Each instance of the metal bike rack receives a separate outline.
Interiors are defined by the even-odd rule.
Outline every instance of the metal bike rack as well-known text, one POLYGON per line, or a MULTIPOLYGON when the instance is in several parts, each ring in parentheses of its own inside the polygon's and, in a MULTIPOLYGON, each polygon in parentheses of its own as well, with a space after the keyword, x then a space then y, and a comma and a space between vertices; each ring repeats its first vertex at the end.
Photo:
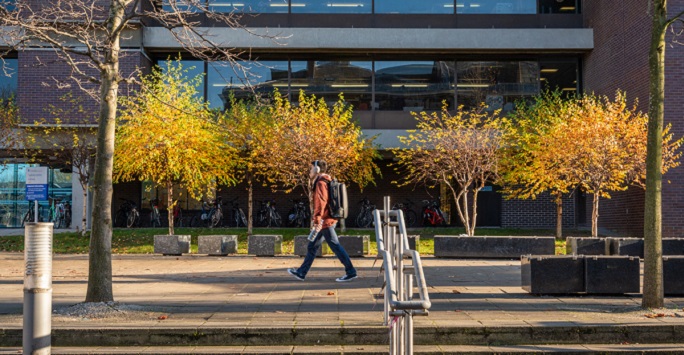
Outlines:
POLYGON ((390 327, 390 354, 400 355, 413 355, 413 316, 427 316, 431 303, 429 299, 420 256, 417 251, 409 249, 408 238, 402 210, 391 210, 390 197, 384 196, 384 209, 373 211, 378 252, 378 255, 382 257, 385 283, 384 306, 384 320, 383 324, 390 327), (414 282, 418 291, 419 299, 414 301, 414 282), (396 220, 392 221, 393 216, 396 220))

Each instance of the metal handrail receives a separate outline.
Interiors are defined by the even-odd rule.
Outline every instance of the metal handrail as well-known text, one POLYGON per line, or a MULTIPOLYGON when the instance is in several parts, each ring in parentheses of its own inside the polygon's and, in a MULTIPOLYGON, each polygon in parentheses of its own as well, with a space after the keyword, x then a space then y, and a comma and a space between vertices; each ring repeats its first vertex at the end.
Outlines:
POLYGON ((412 315, 429 315, 428 311, 431 306, 421 260, 419 253, 409 248, 408 236, 402 210, 390 210, 389 197, 385 197, 384 210, 377 209, 373 211, 378 252, 383 261, 385 284, 384 311, 384 324, 392 326, 401 316, 402 320, 390 333, 390 354, 413 354, 413 324, 412 315), (419 300, 413 300, 413 287, 414 279, 419 293, 419 300), (411 265, 404 265, 404 260, 411 260, 411 265), (394 322, 390 323, 390 316, 395 317, 394 322), (396 217, 396 221, 391 221, 392 217, 396 217))

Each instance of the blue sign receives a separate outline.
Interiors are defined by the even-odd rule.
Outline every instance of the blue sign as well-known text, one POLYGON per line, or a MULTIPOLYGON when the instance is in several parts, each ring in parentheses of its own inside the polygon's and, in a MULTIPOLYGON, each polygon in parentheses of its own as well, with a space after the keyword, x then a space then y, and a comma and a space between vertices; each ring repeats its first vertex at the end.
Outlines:
POLYGON ((30 184, 32 185, 26 184, 26 197, 25 199, 30 201, 35 200, 43 201, 48 200, 48 184, 30 184))

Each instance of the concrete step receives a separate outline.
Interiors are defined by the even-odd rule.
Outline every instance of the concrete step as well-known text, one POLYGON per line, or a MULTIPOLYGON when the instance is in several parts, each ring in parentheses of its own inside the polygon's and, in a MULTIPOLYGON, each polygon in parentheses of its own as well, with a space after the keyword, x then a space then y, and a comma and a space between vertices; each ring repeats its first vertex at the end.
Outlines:
MULTIPOLYGON (((335 354, 354 355, 384 355, 388 353, 388 346, 367 346, 271 346, 195 347, 191 346, 181 347, 170 347, 166 346, 154 347, 52 347, 52 354, 58 355, 67 354, 79 355, 84 354, 110 355, 143 354, 175 355, 182 354, 224 354, 228 355, 247 354, 279 355, 300 354, 312 354, 331 355, 335 354)), ((498 346, 417 346, 413 350, 416 355, 475 354, 490 354, 509 355, 553 353, 576 354, 680 354, 684 353, 684 343, 680 344, 617 344, 567 345, 532 345, 498 346)), ((21 354, 21 348, 0 348, 0 354, 21 354)))
MULTIPOLYGON (((277 327, 267 328, 245 327, 188 327, 184 328, 140 327, 114 327, 54 328, 52 334, 52 344, 56 346, 98 347, 137 346, 284 346, 345 345, 352 346, 383 345, 388 344, 388 328, 380 326, 367 327, 361 326, 344 326, 340 327, 277 327)), ((684 324, 663 324, 609 325, 601 324, 580 326, 569 324, 564 326, 437 327, 418 327, 414 329, 414 344, 425 345, 496 345, 597 344, 661 344, 684 343, 684 324)), ((20 347, 22 343, 22 328, 0 328, 0 347, 20 347)))

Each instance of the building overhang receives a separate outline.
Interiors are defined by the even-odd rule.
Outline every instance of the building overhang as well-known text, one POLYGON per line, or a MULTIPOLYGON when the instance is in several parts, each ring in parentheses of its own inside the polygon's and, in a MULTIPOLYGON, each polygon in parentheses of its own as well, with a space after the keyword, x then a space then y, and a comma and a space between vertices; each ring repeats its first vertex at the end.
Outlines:
MULTIPOLYGON (((226 48, 249 49, 256 51, 281 52, 330 52, 335 51, 354 52, 398 52, 410 50, 423 52, 456 53, 495 53, 499 52, 538 53, 578 53, 590 51, 594 48, 593 29, 582 28, 554 29, 410 29, 384 28, 250 28, 246 30, 227 28, 199 28, 198 32, 203 33, 215 43, 226 48)), ((144 27, 143 32, 143 46, 147 49, 153 51, 178 50, 182 48, 168 29, 157 27, 144 27)))

